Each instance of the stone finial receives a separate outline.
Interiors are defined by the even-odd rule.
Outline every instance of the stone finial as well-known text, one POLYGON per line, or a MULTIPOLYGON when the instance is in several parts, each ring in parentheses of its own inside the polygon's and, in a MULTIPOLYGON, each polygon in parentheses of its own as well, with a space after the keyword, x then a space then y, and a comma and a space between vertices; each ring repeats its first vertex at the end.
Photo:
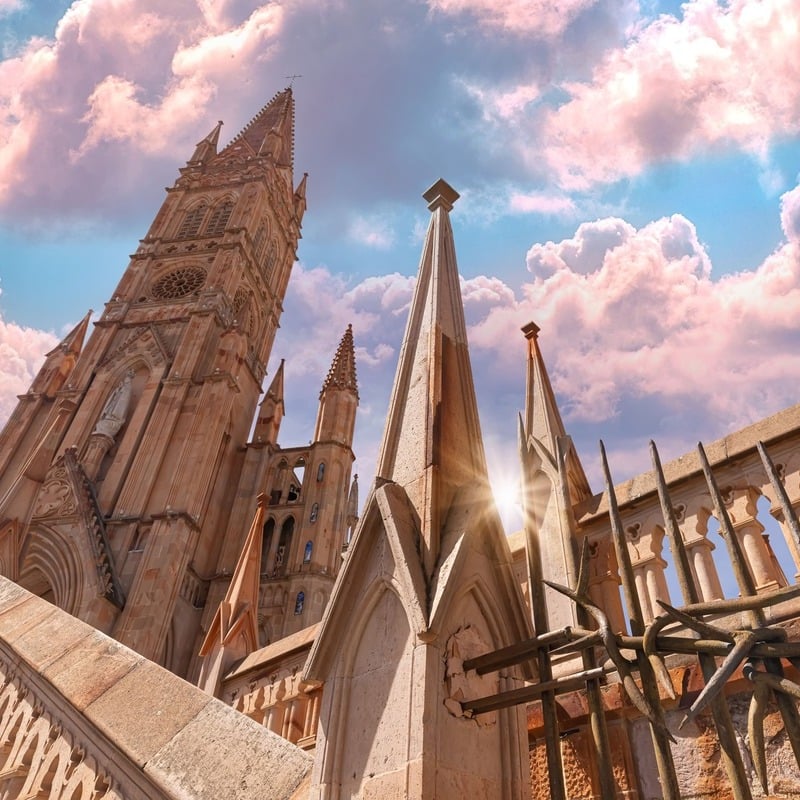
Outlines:
POLYGON ((444 208, 448 212, 452 209, 454 204, 460 196, 445 180, 440 178, 421 196, 428 202, 428 208, 433 211, 440 207, 444 208))

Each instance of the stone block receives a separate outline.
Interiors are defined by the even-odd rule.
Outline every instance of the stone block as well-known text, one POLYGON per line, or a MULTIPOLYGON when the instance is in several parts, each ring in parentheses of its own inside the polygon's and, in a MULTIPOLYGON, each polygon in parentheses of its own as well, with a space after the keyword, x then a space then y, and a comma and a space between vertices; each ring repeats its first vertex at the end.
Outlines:
POLYGON ((133 761, 141 767, 213 699, 198 689, 153 663, 143 659, 140 663, 84 709, 86 717, 114 741, 117 746, 133 761))
POLYGON ((76 709, 83 710, 118 682, 139 663, 143 661, 143 657, 98 632, 92 631, 46 668, 42 673, 70 702, 76 709))
POLYGON ((48 603, 40 600, 35 610, 25 608, 26 613, 30 615, 30 620, 33 624, 28 625, 17 636, 14 643, 17 653, 32 667, 40 672, 47 668, 52 663, 74 648, 81 640, 86 638, 91 628, 76 618, 64 613, 56 613, 56 609, 48 603))
POLYGON ((216 700, 211 700, 145 764, 145 773, 163 788, 170 797, 181 798, 203 797, 230 800, 243 800, 268 797, 272 800, 287 800, 298 795, 300 784, 309 776, 314 758, 292 744, 216 700))
POLYGON ((26 597, 18 602, 13 600, 8 606, 0 604, 0 638, 16 647, 21 638, 32 628, 49 616, 54 616, 58 610, 56 607, 31 595, 26 592, 26 597))

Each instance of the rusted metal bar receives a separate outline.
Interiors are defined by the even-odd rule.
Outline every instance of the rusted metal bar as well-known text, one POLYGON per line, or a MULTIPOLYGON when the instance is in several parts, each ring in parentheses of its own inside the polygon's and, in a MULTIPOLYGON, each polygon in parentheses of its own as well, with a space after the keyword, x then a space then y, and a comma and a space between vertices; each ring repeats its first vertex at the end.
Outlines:
MULTIPOLYGON (((697 603, 701 600, 691 569, 682 534, 678 525, 672 504, 658 451, 655 442, 650 440, 650 450, 659 499, 683 600, 685 604, 697 603)), ((719 696, 711 700, 711 711, 721 749, 723 762, 735 800, 751 800, 752 796, 744 765, 736 738, 735 731, 728 707, 723 697, 719 696)), ((698 651, 698 662, 707 685, 712 681, 716 668, 716 662, 713 656, 698 651)))
POLYGON ((757 447, 761 459, 780 504, 784 518, 794 541, 796 552, 800 557, 800 523, 783 484, 778 476, 776 468, 763 443, 759 440, 757 447))
POLYGON ((476 714, 480 714, 536 700, 546 693, 561 693, 583 688, 587 680, 600 678, 603 674, 603 669, 599 667, 592 670, 587 670, 568 676, 547 681, 481 698, 461 702, 462 709, 476 714))
MULTIPOLYGON (((637 660, 644 696, 653 710, 656 719, 650 718, 651 733, 664 800, 680 800, 680 793, 670 745, 670 735, 666 727, 655 676, 651 665, 643 650, 636 650, 637 660)), ((631 633, 636 636, 643 635, 645 626, 640 602, 636 590, 634 577, 616 496, 604 446, 601 440, 600 445, 601 457, 607 492, 612 535, 630 619, 631 633)))
POLYGON ((718 599, 686 605, 680 610, 684 613, 693 616, 712 615, 724 615, 765 608, 796 598, 800 596, 800 583, 792 586, 785 587, 762 594, 729 599, 718 599))
MULTIPOLYGON (((659 635, 656 639, 656 647, 660 652, 693 655, 704 653, 717 657, 726 657, 733 647, 732 643, 718 640, 696 639, 680 636, 659 635)), ((800 642, 784 643, 761 643, 753 644, 750 654, 751 658, 767 659, 794 658, 800 654, 800 642)), ((621 635, 617 637, 619 649, 644 650, 644 641, 645 637, 621 635)))
POLYGON ((548 648, 552 646, 558 646, 571 640, 571 630, 569 626, 561 629, 528 639, 474 658, 468 659, 463 662, 464 671, 474 670, 481 675, 509 666, 515 665, 530 659, 535 656, 540 648, 548 648))
MULTIPOLYGON (((698 443, 698 449, 702 467, 718 516, 721 531, 728 547, 734 572, 741 594, 753 596, 757 594, 754 581, 747 567, 742 550, 719 491, 702 444, 698 443)), ((781 691, 774 694, 798 767, 800 767, 800 716, 792 699, 781 691)), ((783 669, 778 658, 764 658, 764 664, 766 671, 779 678, 783 678, 783 669)), ((747 612, 753 623, 753 627, 764 627, 766 619, 762 606, 747 612)))

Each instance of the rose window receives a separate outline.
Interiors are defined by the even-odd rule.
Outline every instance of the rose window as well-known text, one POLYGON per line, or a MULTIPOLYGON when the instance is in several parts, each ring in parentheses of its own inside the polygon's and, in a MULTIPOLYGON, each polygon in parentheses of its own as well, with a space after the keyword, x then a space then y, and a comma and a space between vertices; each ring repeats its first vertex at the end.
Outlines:
POLYGON ((198 267, 182 267, 174 270, 158 278, 152 285, 152 294, 154 298, 163 300, 180 298, 198 290, 204 283, 206 276, 205 271, 198 267))

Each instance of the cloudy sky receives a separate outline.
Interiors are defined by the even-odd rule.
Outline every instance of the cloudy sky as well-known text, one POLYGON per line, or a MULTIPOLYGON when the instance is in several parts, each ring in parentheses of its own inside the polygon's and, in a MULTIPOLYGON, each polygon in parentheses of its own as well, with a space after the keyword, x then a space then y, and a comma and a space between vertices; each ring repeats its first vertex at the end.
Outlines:
POLYGON ((647 440, 653 436, 667 459, 798 401, 800 279, 800 0, 500 0, 75 0, 0 0, 0 419, 28 386, 44 351, 88 310, 101 310, 193 145, 222 118, 225 142, 296 73, 296 177, 309 172, 309 208, 270 373, 281 356, 287 358, 287 408, 282 444, 301 444, 311 435, 317 394, 337 341, 349 321, 354 325, 361 392, 356 448, 363 485, 370 481, 428 213, 420 194, 441 175, 463 195, 452 214, 484 434, 498 487, 515 474, 516 414, 524 399, 524 343, 519 327, 535 319, 557 396, 595 488, 599 491, 597 439, 606 439, 617 481, 648 467, 647 440))

